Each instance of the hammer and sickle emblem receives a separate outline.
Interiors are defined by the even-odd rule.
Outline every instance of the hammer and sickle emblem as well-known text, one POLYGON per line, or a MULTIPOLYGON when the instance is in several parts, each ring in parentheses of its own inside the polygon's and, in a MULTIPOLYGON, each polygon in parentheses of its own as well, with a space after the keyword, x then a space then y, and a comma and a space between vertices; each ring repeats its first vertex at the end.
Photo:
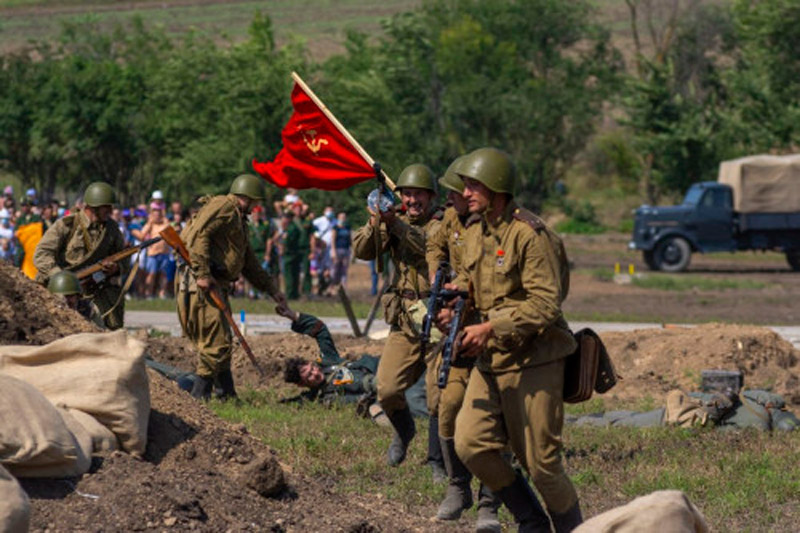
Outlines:
POLYGON ((323 145, 328 145, 329 143, 327 139, 321 138, 316 138, 317 132, 313 129, 308 131, 308 137, 306 136, 306 132, 302 132, 303 138, 306 145, 312 152, 315 156, 318 153, 323 145))

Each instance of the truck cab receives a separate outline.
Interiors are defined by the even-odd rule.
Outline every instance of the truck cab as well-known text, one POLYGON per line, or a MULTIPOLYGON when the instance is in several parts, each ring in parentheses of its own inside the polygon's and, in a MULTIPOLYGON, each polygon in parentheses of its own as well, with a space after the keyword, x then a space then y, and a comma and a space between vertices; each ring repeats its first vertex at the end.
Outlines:
POLYGON ((693 252, 735 251, 738 245, 735 236, 735 214, 733 210, 733 192, 730 186, 716 182, 708 181, 694 184, 688 190, 682 203, 677 206, 655 206, 643 205, 636 210, 633 237, 629 244, 629 249, 642 251, 645 262, 650 269, 674 272, 685 270, 688 266, 693 252))

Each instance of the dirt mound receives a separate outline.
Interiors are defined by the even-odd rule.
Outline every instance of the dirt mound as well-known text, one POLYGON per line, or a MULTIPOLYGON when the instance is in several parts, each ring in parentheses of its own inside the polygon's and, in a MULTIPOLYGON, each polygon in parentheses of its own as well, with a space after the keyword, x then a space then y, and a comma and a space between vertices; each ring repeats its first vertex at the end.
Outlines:
POLYGON ((62 298, 53 295, 45 288, 23 275, 19 269, 0 261, 0 344, 30 344, 39 345, 48 343, 70 334, 82 332, 98 332, 98 328, 84 319, 81 315, 65 306, 62 298))
MULTIPOLYGON (((232 368, 236 385, 253 387, 268 386, 282 379, 284 363, 287 358, 299 356, 312 360, 318 358, 319 350, 316 340, 307 336, 291 332, 287 320, 287 333, 256 336, 248 336, 247 340, 250 345, 259 364, 265 372, 266 377, 261 379, 241 348, 236 347, 233 355, 232 368)), ((155 360, 175 367, 185 371, 194 371, 196 364, 196 353, 187 339, 176 337, 148 338, 148 354, 155 360)), ((360 339, 345 335, 333 335, 335 343, 341 356, 350 359, 357 359, 365 354, 379 356, 383 345, 382 341, 376 341, 365 338, 360 339)))
POLYGON ((143 461, 118 452, 103 456, 91 473, 77 480, 28 480, 23 483, 32 500, 32 531, 130 531, 153 530, 236 531, 453 531, 452 526, 432 524, 420 513, 399 513, 391 502, 360 495, 340 495, 329 483, 286 472, 270 449, 247 433, 243 426, 234 426, 220 419, 169 381, 150 371, 152 408, 148 437, 148 448, 143 461))
POLYGON ((787 341, 771 330, 753 326, 707 324, 694 327, 638 330, 631 332, 604 333, 602 337, 622 379, 609 395, 621 399, 639 399, 650 395, 658 402, 671 389, 678 387, 688 390, 697 390, 700 384, 701 371, 705 369, 740 370, 744 376, 745 387, 769 389, 784 396, 788 403, 800 405, 800 366, 800 352, 787 341))

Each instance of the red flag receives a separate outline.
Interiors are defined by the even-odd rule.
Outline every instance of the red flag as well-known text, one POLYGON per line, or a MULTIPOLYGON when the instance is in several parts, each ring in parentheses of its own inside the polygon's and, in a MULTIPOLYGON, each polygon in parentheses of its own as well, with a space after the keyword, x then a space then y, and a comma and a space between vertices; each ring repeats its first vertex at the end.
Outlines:
POLYGON ((292 93, 294 112, 282 132, 283 148, 272 162, 259 163, 254 159, 252 164, 255 171, 265 179, 281 188, 289 187, 299 189, 313 188, 331 191, 345 189, 375 176, 373 168, 297 82, 292 93))

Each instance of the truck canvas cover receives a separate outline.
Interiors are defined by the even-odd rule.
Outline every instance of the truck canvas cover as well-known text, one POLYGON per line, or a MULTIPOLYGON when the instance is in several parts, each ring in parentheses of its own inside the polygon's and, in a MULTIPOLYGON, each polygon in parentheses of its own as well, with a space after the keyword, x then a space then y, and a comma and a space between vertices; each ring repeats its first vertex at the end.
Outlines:
POLYGON ((779 156, 769 155, 756 155, 723 162, 720 166, 718 181, 733 188, 734 210, 743 213, 783 213, 800 211, 800 154, 779 156))

